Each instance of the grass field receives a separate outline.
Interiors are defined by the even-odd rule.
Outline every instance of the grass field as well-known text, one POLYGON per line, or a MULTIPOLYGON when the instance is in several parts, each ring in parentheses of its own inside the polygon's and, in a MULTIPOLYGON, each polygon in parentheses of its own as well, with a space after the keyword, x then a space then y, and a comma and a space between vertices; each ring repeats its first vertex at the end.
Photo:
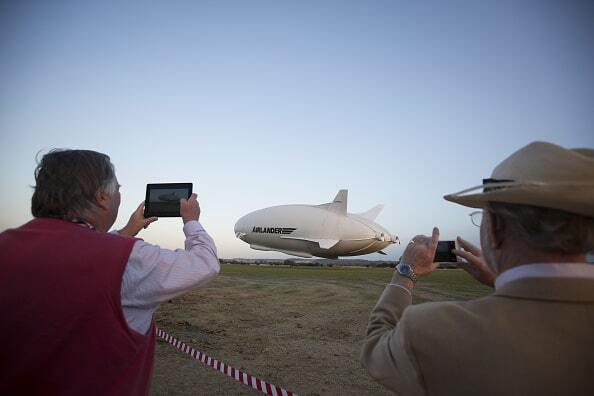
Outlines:
MULTIPOLYGON (((162 306, 157 315, 157 326, 203 352, 259 378, 302 395, 379 395, 390 394, 369 377, 359 363, 359 351, 366 327, 369 313, 386 284, 391 278, 393 269, 385 268, 324 267, 280 267, 237 265, 225 264, 217 279, 204 287, 162 306)), ((152 394, 246 395, 259 393, 207 367, 162 342, 158 342, 152 394)), ((429 276, 421 279, 415 289, 413 303, 448 300, 466 300, 486 295, 491 291, 460 270, 439 270, 429 276)))

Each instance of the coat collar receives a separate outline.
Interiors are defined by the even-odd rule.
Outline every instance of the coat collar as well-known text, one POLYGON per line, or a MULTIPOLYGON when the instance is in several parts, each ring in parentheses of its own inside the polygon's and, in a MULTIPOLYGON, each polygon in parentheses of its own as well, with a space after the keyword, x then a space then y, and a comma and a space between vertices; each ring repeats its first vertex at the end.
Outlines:
POLYGON ((493 296, 500 296, 524 299, 559 301, 581 302, 586 303, 594 303, 594 279, 582 278, 550 278, 526 277, 509 282, 494 292, 493 296))
POLYGON ((506 270, 498 275, 495 281, 495 288, 498 289, 502 287, 506 284, 521 278, 588 278, 594 280, 594 265, 586 263, 564 262, 566 263, 536 263, 519 265, 506 270))

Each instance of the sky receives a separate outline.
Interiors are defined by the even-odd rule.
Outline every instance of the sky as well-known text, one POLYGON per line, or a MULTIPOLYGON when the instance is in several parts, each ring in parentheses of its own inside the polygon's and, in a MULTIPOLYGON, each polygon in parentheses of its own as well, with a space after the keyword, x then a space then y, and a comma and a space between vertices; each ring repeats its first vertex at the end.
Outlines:
MULTIPOLYGON (((146 183, 193 182, 202 210, 200 221, 214 239, 222 258, 289 258, 281 253, 254 251, 234 236, 233 224, 242 216, 256 209, 283 204, 319 204, 331 201, 339 189, 349 189, 348 212, 363 212, 381 202, 386 206, 376 221, 405 242, 417 234, 429 234, 434 225, 440 227, 442 240, 461 235, 477 243, 479 234, 467 215, 473 210, 444 201, 443 195, 480 184, 504 158, 531 141, 545 140, 567 147, 594 147, 594 4, 584 1, 145 1, 139 2, 29 1, 0 3, 0 185, 1 198, 0 231, 29 221, 35 158, 54 148, 92 149, 108 154, 115 166, 123 198, 115 228, 122 228, 145 195, 146 183)), ((138 235, 147 241, 168 248, 183 247, 182 220, 163 218, 138 235)), ((387 248, 388 259, 398 259, 405 243, 387 248)), ((361 257, 376 260, 387 258, 376 253, 361 257)))

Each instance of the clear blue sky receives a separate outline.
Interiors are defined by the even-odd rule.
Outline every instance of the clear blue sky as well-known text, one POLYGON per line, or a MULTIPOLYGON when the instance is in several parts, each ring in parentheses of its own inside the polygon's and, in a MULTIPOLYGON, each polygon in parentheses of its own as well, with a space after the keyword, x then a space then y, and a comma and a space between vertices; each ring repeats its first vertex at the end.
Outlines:
MULTIPOLYGON (((285 255, 252 251, 232 234, 235 221, 250 211, 277 204, 328 202, 340 188, 349 188, 349 212, 361 212, 380 202, 387 206, 376 220, 405 241, 438 225, 444 239, 461 234, 476 242, 477 232, 466 215, 472 210, 443 201, 442 195, 479 184, 502 159, 529 142, 542 139, 569 147, 594 147, 594 6, 588 1, 221 1, 117 2, 1 2, 0 7, 0 179, 2 209, 0 231, 29 220, 36 152, 58 147, 91 149, 110 154, 122 186, 122 203, 115 227, 121 227, 144 196, 146 182, 194 182, 203 211, 201 221, 216 241, 221 257, 281 257, 285 255)), ((162 219, 139 236, 165 247, 182 247, 183 238, 180 219, 162 219)), ((389 258, 398 258, 403 247, 388 248, 389 258)), ((383 259, 376 253, 365 258, 383 259)))

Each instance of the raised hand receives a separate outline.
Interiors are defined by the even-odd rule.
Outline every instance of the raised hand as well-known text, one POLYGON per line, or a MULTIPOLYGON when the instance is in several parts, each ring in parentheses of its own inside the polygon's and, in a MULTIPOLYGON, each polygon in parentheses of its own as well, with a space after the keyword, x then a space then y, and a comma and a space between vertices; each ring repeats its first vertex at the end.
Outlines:
POLYGON ((144 228, 145 229, 153 222, 159 219, 156 217, 145 218, 143 213, 144 211, 144 206, 145 202, 143 200, 135 211, 131 215, 129 220, 125 227, 119 231, 120 234, 129 236, 133 236, 137 235, 140 230, 144 228))
POLYGON ((188 199, 180 199, 180 214, 184 223, 184 224, 192 220, 198 220, 201 212, 199 204, 197 200, 197 194, 193 193, 188 199))
POLYGON ((408 245, 403 253, 401 261, 412 266, 417 276, 427 275, 436 269, 438 264, 433 262, 439 238, 439 229, 434 227, 431 237, 420 235, 415 236, 408 245))
POLYGON ((481 249, 460 237, 457 238, 460 249, 454 249, 453 253, 467 261, 458 262, 458 266, 463 269, 480 282, 493 288, 496 276, 495 272, 490 268, 482 254, 481 249))

